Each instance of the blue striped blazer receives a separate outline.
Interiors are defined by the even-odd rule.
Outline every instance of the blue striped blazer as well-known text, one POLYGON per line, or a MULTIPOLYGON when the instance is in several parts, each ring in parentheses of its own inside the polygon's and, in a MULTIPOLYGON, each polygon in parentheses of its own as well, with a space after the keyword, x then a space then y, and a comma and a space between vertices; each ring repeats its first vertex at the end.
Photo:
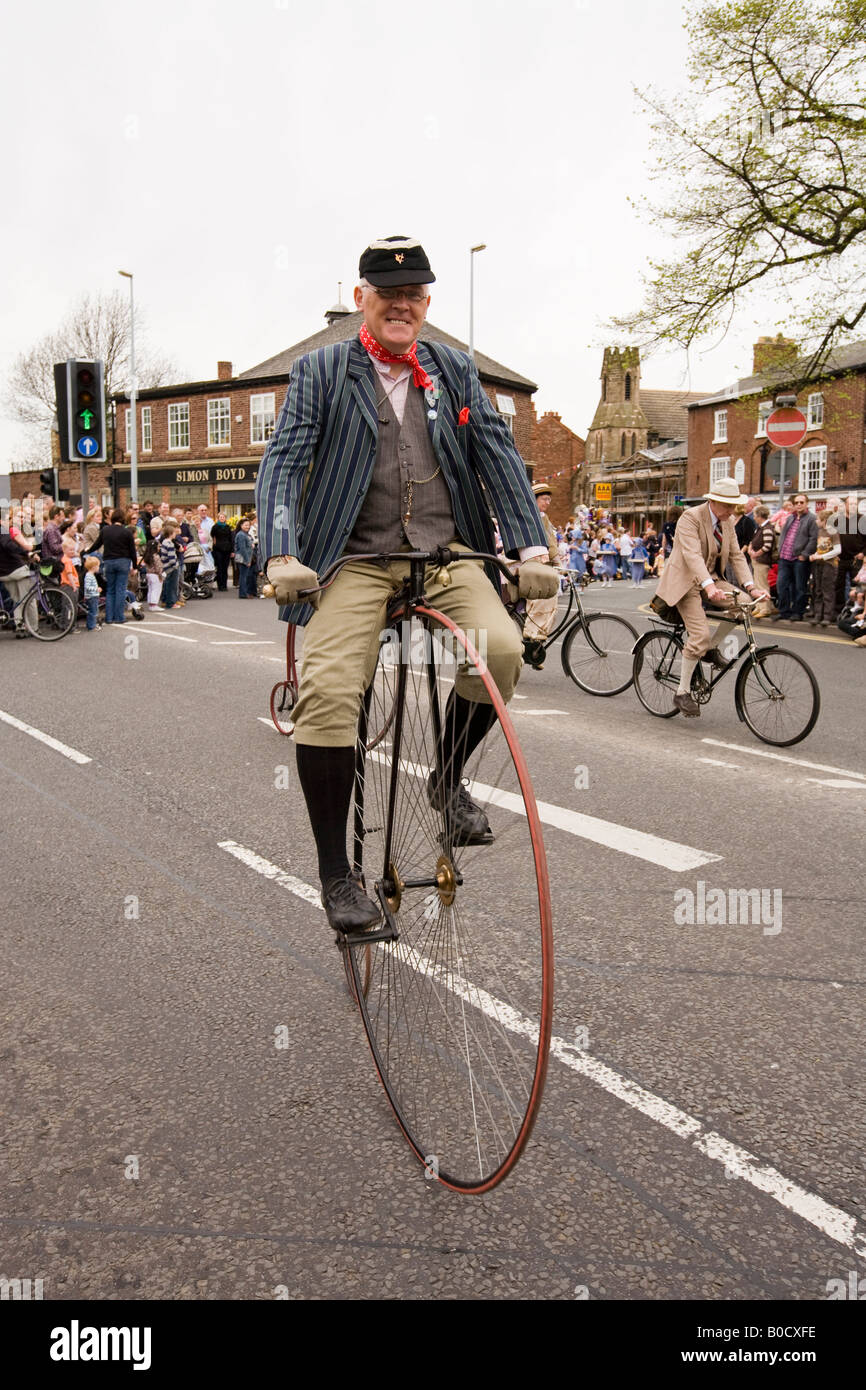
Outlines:
MULTIPOLYGON (((373 362, 357 337, 302 356, 293 364, 286 397, 258 472, 255 495, 262 563, 272 555, 291 554, 320 573, 342 555, 369 486, 376 455, 378 419, 373 362)), ((450 491, 457 532, 473 549, 493 551, 491 515, 495 516, 507 555, 526 545, 547 546, 538 508, 509 428, 492 407, 469 356, 444 345, 418 341, 418 360, 441 390, 435 420, 427 418, 432 447, 450 491), (465 406, 469 408, 468 424, 458 427, 458 415, 465 406)), ((304 625, 314 611, 307 603, 280 608, 281 619, 304 625)))

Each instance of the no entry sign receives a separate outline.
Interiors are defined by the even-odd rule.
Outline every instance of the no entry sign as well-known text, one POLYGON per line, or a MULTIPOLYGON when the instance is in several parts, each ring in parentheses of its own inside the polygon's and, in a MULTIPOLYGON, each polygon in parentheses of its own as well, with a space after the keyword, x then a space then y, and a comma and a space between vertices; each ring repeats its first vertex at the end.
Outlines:
POLYGON ((766 424, 767 437, 773 445, 783 448, 794 448, 801 443, 807 432, 807 421, 803 412, 794 407, 785 407, 773 411, 768 418, 766 424))

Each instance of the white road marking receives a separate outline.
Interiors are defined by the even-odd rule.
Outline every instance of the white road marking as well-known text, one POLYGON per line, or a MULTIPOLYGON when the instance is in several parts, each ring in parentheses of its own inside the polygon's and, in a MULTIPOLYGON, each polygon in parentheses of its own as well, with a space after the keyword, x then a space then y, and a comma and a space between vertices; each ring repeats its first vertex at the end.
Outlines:
POLYGON ((698 757, 697 761, 701 763, 733 769, 741 770, 740 765, 735 764, 718 759, 698 757))
POLYGON ((255 871, 323 912, 320 892, 310 885, 283 870, 254 852, 231 840, 218 843, 218 847, 226 851, 255 871))
POLYGON ((168 620, 173 623, 177 622, 194 624, 216 629, 230 631, 239 635, 255 637, 256 633, 252 631, 237 629, 231 626, 201 620, 197 620, 186 617, 180 617, 173 620, 168 620))
POLYGON ((512 713, 516 715, 565 715, 567 711, 556 709, 529 708, 514 710, 512 713))
POLYGON ((212 640, 208 645, 231 645, 235 646, 242 645, 274 645, 273 639, 265 640, 242 641, 222 640, 212 640))
POLYGON ((186 637, 176 634, 172 634, 165 632, 161 632, 151 627, 149 628, 142 628, 141 630, 145 635, 161 637, 166 639, 177 640, 189 643, 197 643, 197 639, 186 637))
MULTIPOLYGON (((605 1090, 609 1094, 690 1143, 691 1147, 724 1167, 726 1174, 743 1180, 860 1257, 866 1257, 866 1231, 858 1231, 857 1219, 785 1177, 782 1173, 713 1130, 706 1130, 701 1121, 626 1077, 598 1059, 555 1035, 551 1041, 551 1055, 564 1065, 605 1090)), ((451 965, 446 970, 398 942, 379 943, 379 948, 398 956, 408 965, 452 991, 459 998, 498 1021, 501 1026, 538 1046, 538 1024, 458 974, 451 965)), ((322 911, 319 892, 233 840, 218 844, 246 865, 322 911)))
POLYGON ((93 760, 89 757, 6 712, 0 711, 0 720, 36 739, 79 765, 87 764, 93 760))
POLYGON ((708 737, 704 737, 701 741, 706 744, 757 757, 788 763, 798 767, 827 772, 849 778, 854 778, 866 782, 866 773, 851 770, 804 760, 781 754, 728 742, 708 737))
MULTIPOLYGON (((684 845, 549 803, 536 801, 540 821, 579 837, 676 872, 685 872, 721 860, 723 856, 684 845)), ((479 782, 470 782, 469 794, 494 806, 522 815, 526 814, 522 796, 479 782)), ((430 776, 432 768, 402 760, 401 769, 414 777, 425 778, 430 776)), ((375 749, 367 755, 374 760, 390 766, 391 758, 375 749)))
POLYGON ((805 779, 806 782, 838 789, 855 789, 866 790, 866 782, 862 781, 858 781, 842 778, 817 778, 809 777, 805 779))

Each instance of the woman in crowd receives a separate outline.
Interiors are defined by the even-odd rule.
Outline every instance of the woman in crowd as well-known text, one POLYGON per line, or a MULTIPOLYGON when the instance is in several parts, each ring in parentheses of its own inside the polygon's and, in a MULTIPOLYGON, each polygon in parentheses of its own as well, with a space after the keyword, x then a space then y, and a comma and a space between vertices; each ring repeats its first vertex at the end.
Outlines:
POLYGON ((125 605, 130 570, 138 565, 138 559, 133 532, 125 523, 126 515, 122 509, 115 509, 111 514, 110 521, 102 526, 98 539, 98 546, 102 548, 103 558, 102 566, 106 587, 105 625, 125 623, 125 605))
POLYGON ((228 571, 234 545, 234 533, 228 522, 226 513, 220 511, 210 533, 210 540, 217 577, 217 588, 221 591, 226 591, 228 587, 228 571))
POLYGON ((254 543, 250 533, 250 518, 245 516, 240 523, 234 538, 234 551, 239 573, 238 598, 242 599, 255 597, 256 585, 254 563, 254 543))

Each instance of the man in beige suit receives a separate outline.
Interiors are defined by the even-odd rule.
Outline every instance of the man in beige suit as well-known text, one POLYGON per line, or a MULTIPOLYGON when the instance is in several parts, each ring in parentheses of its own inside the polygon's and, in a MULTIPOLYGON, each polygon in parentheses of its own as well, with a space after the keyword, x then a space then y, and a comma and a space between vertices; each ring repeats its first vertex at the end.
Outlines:
POLYGON ((705 657, 720 671, 732 664, 722 656, 720 644, 735 624, 722 621, 711 638, 701 592, 709 604, 722 607, 732 602, 731 595, 741 595, 744 589, 752 601, 770 597, 755 584, 736 538, 733 517, 736 505, 747 500, 739 494, 739 486, 733 478, 724 478, 712 486, 704 504, 684 511, 677 524, 672 551, 657 589, 657 596, 670 605, 678 608, 688 634, 683 653, 680 680, 673 703, 686 716, 699 716, 700 709, 690 692, 692 675, 700 659, 705 657), (729 563, 742 589, 725 581, 724 576, 729 563))

